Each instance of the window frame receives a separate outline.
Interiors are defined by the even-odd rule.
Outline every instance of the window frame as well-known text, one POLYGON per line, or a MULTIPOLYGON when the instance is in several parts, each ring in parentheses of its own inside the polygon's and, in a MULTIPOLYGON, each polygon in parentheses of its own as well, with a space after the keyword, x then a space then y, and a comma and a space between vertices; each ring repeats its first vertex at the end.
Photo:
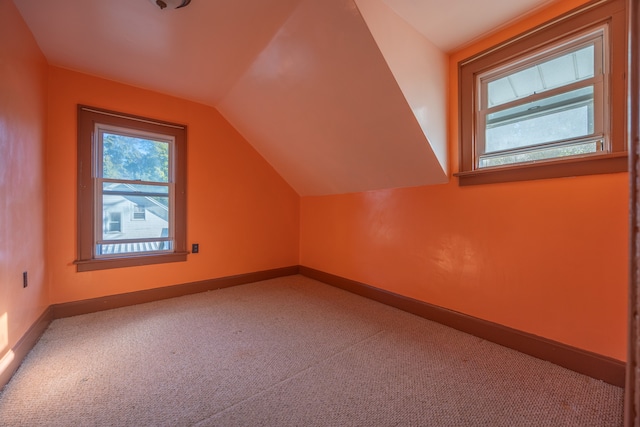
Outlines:
POLYGON ((78 105, 77 111, 78 123, 77 146, 78 152, 77 229, 77 258, 74 262, 78 272, 185 261, 187 257, 186 242, 186 148, 187 126, 83 105, 78 105), (121 255, 110 257, 96 254, 97 206, 96 197, 102 197, 95 184, 97 181, 95 175, 99 161, 96 156, 100 152, 96 139, 95 130, 97 125, 110 126, 141 132, 171 136, 174 140, 173 179, 173 205, 174 248, 171 252, 132 253, 125 256, 121 255))
POLYGON ((593 1, 471 57, 458 63, 459 140, 459 172, 453 174, 459 178, 459 185, 469 185, 621 172, 627 171, 626 111, 626 56, 627 52, 626 5, 624 0, 600 0, 593 1), (609 73, 607 82, 609 99, 603 103, 608 121, 604 130, 608 148, 600 153, 579 157, 562 157, 540 161, 479 168, 476 163, 478 138, 476 132, 478 125, 477 108, 481 89, 477 77, 505 67, 509 64, 533 56, 540 51, 558 44, 561 40, 579 36, 604 25, 608 26, 609 43, 603 49, 608 57, 609 73))
MULTIPOLYGON (((483 161, 534 152, 561 148, 573 145, 591 143, 596 149, 594 153, 582 154, 584 156, 601 154, 600 151, 609 149, 607 118, 604 109, 604 99, 608 99, 608 89, 607 79, 609 72, 608 55, 605 56, 603 47, 608 43, 608 26, 602 25, 572 36, 532 53, 522 60, 513 61, 501 67, 497 67, 476 77, 476 84, 478 91, 476 117, 476 157, 473 164, 480 170, 489 167, 496 167, 502 165, 482 166, 483 161), (491 115, 502 113, 531 104, 539 103, 592 87, 593 108, 591 108, 593 119, 593 131, 587 134, 563 140, 559 138, 548 141, 500 150, 486 151, 488 133, 490 128, 489 119, 491 115), (489 101, 489 84, 564 56, 589 46, 593 47, 593 76, 580 79, 492 105, 489 101)), ((516 116, 506 120, 521 123, 534 119, 537 114, 545 115, 545 107, 540 107, 532 113, 527 110, 520 111, 516 116)), ((549 104, 549 110, 554 111, 561 110, 565 107, 549 104)), ((555 160, 566 156, 559 156, 543 160, 555 160)), ((524 162, 506 163, 515 166, 524 162)))

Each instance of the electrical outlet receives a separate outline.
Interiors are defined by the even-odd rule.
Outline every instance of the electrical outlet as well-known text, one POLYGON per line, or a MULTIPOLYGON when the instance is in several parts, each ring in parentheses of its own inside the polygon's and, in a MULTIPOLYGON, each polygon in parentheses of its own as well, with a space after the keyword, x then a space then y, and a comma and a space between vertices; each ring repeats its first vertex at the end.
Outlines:
POLYGON ((24 271, 23 274, 23 288, 26 288, 28 285, 28 276, 26 271, 24 271))
POLYGON ((193 245, 192 243, 192 253, 196 254, 199 253, 199 245, 198 243, 194 243, 193 245))

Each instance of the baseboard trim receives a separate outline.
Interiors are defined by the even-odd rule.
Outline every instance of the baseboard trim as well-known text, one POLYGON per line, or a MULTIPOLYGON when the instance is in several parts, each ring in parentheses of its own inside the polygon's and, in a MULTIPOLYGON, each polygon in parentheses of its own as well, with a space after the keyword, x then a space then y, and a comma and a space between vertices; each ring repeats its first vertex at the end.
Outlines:
POLYGON ((29 352, 35 345, 51 322, 55 319, 90 313, 160 300, 229 287, 297 274, 299 273, 299 266, 292 266, 242 274, 171 286, 78 301, 50 305, 21 338, 16 345, 0 358, 0 391, 6 385, 17 370, 29 352))
POLYGON ((37 342, 52 320, 72 316, 155 301, 297 274, 303 275, 330 285, 402 310, 538 358, 619 387, 624 387, 626 366, 624 362, 491 322, 433 305, 374 287, 369 285, 304 266, 286 267, 219 278, 92 299, 51 305, 40 316, 12 349, 13 356, 0 373, 0 390, 7 384, 26 356, 37 342))
POLYGON ((11 349, 0 358, 0 391, 6 385, 17 370, 24 359, 38 341, 53 319, 53 310, 48 306, 44 311, 21 338, 12 349, 11 349))
POLYGON ((45 330, 53 320, 122 307, 156 301, 225 288, 298 274, 299 270, 297 265, 260 271, 170 286, 120 294, 103 297, 50 305, 31 326, 14 347, 4 354, 0 359, 0 391, 7 384, 29 352, 38 341, 45 330))
POLYGON ((52 305, 54 319, 69 317, 84 314, 156 301, 214 290, 296 274, 299 272, 298 266, 285 267, 236 275, 158 288, 83 300, 57 304, 52 305))
POLYGON ((626 364, 621 361, 511 328, 397 294, 362 283, 308 267, 300 266, 299 273, 308 277, 350 292, 402 310, 487 340, 563 367, 619 387, 625 387, 625 376, 626 364))

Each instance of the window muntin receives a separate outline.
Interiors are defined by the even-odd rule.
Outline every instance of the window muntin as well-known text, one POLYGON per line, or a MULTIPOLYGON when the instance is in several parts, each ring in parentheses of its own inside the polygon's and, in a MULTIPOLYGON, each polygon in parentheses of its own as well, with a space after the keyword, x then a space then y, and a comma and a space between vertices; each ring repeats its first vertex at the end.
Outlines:
POLYGON ((608 149, 606 142, 606 118, 603 103, 607 96, 607 61, 602 49, 607 43, 607 26, 600 26, 594 30, 575 36, 497 69, 492 69, 477 76, 478 95, 475 167, 479 169, 567 157, 591 155, 608 149))
POLYGON ((186 126, 80 105, 78 109, 78 257, 75 263, 79 271, 85 271, 171 262, 186 261, 186 126))

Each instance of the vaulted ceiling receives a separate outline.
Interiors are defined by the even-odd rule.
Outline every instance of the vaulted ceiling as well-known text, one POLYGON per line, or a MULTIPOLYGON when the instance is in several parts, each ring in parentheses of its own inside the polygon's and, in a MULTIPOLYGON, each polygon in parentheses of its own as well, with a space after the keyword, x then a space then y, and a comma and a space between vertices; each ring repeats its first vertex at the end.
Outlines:
POLYGON ((448 182, 446 115, 448 80, 447 53, 543 5, 550 0, 294 0, 192 0, 189 6, 174 10, 160 10, 148 0, 13 0, 30 28, 50 64, 59 66, 210 105, 216 107, 301 196, 335 194, 448 182))

